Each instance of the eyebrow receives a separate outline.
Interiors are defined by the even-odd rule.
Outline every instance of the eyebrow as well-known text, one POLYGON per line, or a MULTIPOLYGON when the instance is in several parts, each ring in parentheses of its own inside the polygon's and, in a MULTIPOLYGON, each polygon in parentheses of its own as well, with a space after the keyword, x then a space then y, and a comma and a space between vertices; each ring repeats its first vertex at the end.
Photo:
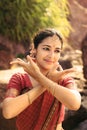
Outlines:
MULTIPOLYGON (((42 45, 45 46, 52 48, 51 47, 50 45, 42 45)), ((62 48, 57 47, 56 49, 58 49, 58 50, 62 48)))

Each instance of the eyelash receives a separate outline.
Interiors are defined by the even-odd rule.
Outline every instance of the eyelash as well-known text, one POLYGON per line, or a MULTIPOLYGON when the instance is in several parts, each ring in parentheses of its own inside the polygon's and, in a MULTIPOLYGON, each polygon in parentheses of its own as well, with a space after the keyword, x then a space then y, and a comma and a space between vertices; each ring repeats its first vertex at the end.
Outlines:
POLYGON ((50 50, 50 49, 46 47, 47 48, 43 48, 43 50, 50 50))
MULTIPOLYGON (((46 47, 47 48, 43 48, 43 50, 49 51, 50 49, 46 47)), ((56 53, 60 53, 60 50, 55 50, 56 53)))
POLYGON ((60 53, 60 50, 57 50, 54 52, 59 53, 60 53))

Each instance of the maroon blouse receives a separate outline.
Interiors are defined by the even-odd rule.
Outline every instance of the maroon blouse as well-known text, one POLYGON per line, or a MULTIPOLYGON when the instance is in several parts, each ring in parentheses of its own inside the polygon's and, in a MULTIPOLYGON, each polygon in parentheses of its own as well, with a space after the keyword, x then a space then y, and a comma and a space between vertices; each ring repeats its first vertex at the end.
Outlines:
MULTIPOLYGON (((52 94, 47 91, 46 91, 36 99, 33 103, 17 116, 16 124, 18 129, 19 130, 42 130, 42 126, 43 126, 50 109, 55 98, 52 94)), ((28 73, 23 74, 19 73, 15 74, 14 74, 10 80, 8 86, 7 84, 7 89, 14 88, 16 88, 20 93, 21 94, 24 89, 31 89, 33 88, 30 80, 28 75, 26 74, 28 73)), ((64 105, 62 105, 59 102, 52 117, 46 130, 54 130, 55 124, 57 123, 61 123, 64 119, 64 115, 65 111, 64 109, 64 105), (60 113, 59 120, 58 118, 59 112, 60 113), (59 110, 60 106, 61 105, 61 106, 61 110, 59 110)), ((73 79, 71 78, 67 78, 62 81, 61 81, 60 85, 65 86, 70 83, 74 83, 73 79)))

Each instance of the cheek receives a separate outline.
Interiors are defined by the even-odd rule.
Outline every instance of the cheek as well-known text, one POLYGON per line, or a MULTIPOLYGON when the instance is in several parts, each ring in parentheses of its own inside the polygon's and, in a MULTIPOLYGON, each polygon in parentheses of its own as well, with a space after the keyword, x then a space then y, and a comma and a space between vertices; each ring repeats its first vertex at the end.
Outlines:
POLYGON ((45 54, 42 49, 38 48, 38 50, 36 52, 36 57, 38 58, 42 58, 46 55, 45 54))
POLYGON ((36 55, 37 58, 42 58, 43 54, 41 52, 37 52, 36 55))
POLYGON ((43 58, 43 54, 41 53, 36 53, 36 60, 37 62, 41 62, 41 61, 43 58))
POLYGON ((60 58, 60 54, 55 56, 55 60, 58 61, 60 58))

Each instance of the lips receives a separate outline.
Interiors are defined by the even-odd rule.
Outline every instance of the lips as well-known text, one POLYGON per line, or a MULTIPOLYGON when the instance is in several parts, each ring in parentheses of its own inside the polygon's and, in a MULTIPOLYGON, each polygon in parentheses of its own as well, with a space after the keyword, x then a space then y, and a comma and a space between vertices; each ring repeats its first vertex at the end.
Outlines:
POLYGON ((53 61, 46 59, 43 60, 49 64, 53 64, 53 61))

